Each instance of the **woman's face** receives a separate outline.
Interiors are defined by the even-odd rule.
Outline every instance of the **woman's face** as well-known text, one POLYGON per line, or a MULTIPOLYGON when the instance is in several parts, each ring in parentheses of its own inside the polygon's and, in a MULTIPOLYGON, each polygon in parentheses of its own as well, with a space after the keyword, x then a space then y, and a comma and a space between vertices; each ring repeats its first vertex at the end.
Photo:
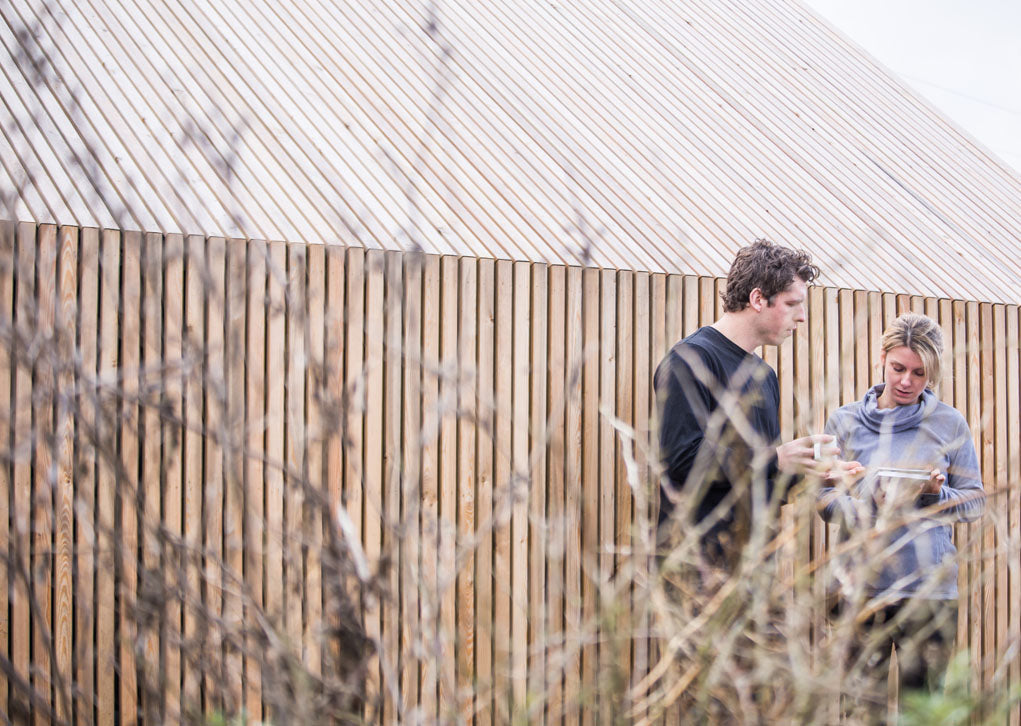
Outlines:
POLYGON ((883 396, 887 403, 895 405, 906 405, 916 403, 926 386, 928 380, 922 360, 916 353, 906 346, 901 346, 882 353, 880 359, 883 366, 884 378, 886 385, 883 396))

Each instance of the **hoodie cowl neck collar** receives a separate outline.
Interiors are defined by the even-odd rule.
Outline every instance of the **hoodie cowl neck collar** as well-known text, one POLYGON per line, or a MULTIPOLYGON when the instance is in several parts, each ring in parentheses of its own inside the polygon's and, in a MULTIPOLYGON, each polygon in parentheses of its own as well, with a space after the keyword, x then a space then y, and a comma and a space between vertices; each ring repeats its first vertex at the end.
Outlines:
POLYGON ((923 420, 937 407, 938 400, 933 392, 925 388, 918 402, 914 404, 896 406, 884 409, 879 408, 878 401, 885 388, 885 382, 871 388, 866 394, 857 412, 857 418, 862 425, 877 433, 894 433, 918 427, 923 420))

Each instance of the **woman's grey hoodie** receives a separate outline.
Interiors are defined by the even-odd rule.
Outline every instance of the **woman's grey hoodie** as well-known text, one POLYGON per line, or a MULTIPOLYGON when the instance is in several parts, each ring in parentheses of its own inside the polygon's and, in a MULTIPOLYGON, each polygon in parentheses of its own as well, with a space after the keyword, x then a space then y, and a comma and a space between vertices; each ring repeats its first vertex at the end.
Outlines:
POLYGON ((925 390, 916 404, 882 409, 877 402, 886 384, 879 384, 868 391, 863 400, 841 407, 830 416, 824 431, 835 436, 843 459, 857 461, 866 467, 866 473, 849 494, 838 494, 835 488, 823 488, 818 497, 827 504, 819 511, 825 521, 842 523, 845 534, 851 529, 875 526, 878 511, 872 496, 878 484, 876 468, 884 466, 937 469, 947 477, 938 493, 919 495, 913 502, 917 509, 932 508, 934 514, 920 517, 890 531, 883 561, 875 565, 875 576, 866 588, 869 595, 896 598, 919 596, 934 599, 957 599, 957 567, 950 523, 975 520, 983 513, 984 497, 978 459, 967 422, 957 410, 941 401, 929 390, 925 390))

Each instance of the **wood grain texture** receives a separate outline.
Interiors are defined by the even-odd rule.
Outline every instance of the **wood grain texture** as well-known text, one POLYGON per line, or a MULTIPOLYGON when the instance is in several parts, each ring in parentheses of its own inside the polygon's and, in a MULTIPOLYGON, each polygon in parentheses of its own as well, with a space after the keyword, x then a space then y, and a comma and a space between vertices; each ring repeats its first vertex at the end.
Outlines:
MULTIPOLYGON (((120 716, 129 723, 139 717, 138 664, 136 656, 139 635, 132 611, 137 605, 138 583, 138 563, 136 557, 139 535, 140 491, 145 485, 139 481, 140 425, 141 413, 138 404, 141 354, 142 268, 142 252, 143 236, 139 233, 125 232, 122 237, 122 288, 120 330, 120 385, 123 393, 120 434, 120 470, 117 482, 117 493, 120 515, 115 546, 119 560, 119 666, 120 716)), ((217 526, 211 530, 219 535, 222 529, 217 526)))
MULTIPOLYGON (((203 602, 209 617, 218 618, 223 615, 223 589, 225 585, 223 539, 223 517, 225 486, 225 445, 227 438, 225 362, 226 308, 225 268, 226 264, 226 240, 214 237, 206 240, 205 274, 206 286, 205 302, 206 364, 203 375, 205 444, 202 490, 202 503, 205 567, 203 602)), ((208 716, 229 706, 221 699, 222 687, 227 682, 221 629, 210 627, 208 640, 209 660, 204 675, 204 710, 208 716)))
POLYGON ((182 398, 185 358, 184 238, 180 235, 167 235, 164 239, 161 272, 163 276, 163 362, 167 372, 164 384, 162 419, 162 453, 165 464, 162 488, 163 510, 162 524, 165 528, 167 545, 162 551, 162 561, 166 580, 173 589, 174 595, 168 599, 164 627, 161 633, 161 653, 165 683, 164 712, 168 723, 180 723, 182 686, 181 655, 179 645, 183 633, 182 610, 188 599, 178 596, 185 586, 185 574, 188 561, 188 554, 180 545, 183 539, 184 493, 184 470, 182 442, 184 438, 182 398))
POLYGON ((475 659, 477 691, 475 698, 476 722, 480 726, 494 723, 495 697, 494 659, 495 653, 495 636, 493 626, 494 583, 493 572, 495 514, 494 509, 494 465, 495 341, 496 283, 494 261, 482 259, 478 261, 478 290, 477 317, 478 322, 476 399, 477 403, 475 512, 478 523, 476 529, 478 540, 475 553, 475 596, 476 618, 475 659))
POLYGON ((242 654, 244 606, 248 591, 244 577, 244 491, 246 422, 245 409, 245 336, 246 332, 247 240, 230 238, 227 242, 226 277, 226 324, 224 346, 225 412, 225 450, 223 524, 223 555, 225 570, 223 609, 225 633, 230 638, 225 644, 224 660, 226 696, 231 708, 241 709, 245 701, 244 663, 242 654))
MULTIPOLYGON (((163 266, 162 262, 163 242, 162 235, 147 232, 144 236, 141 252, 141 368, 139 372, 140 415, 140 456, 139 493, 141 559, 138 585, 141 592, 160 592, 165 586, 161 556, 163 549, 160 534, 162 519, 162 428, 160 420, 159 401, 163 394, 161 381, 149 371, 159 372, 163 359, 163 266)), ((140 675, 144 679, 141 690, 141 706, 144 720, 160 721, 166 718, 158 685, 162 680, 160 651, 164 614, 151 603, 146 602, 139 605, 153 611, 138 635, 142 639, 140 675)))
MULTIPOLYGON (((719 281, 705 278, 260 242, 21 225, 0 236, 16 264, 0 269, 0 313, 10 316, 14 336, 0 352, 0 438, 12 452, 0 474, 0 504, 7 506, 7 611, 0 607, 0 642, 16 671, 47 692, 55 714, 78 723, 119 723, 127 716, 166 721, 243 706, 251 716, 269 717, 262 664, 254 651, 259 639, 224 641, 220 627, 203 631, 203 609, 237 635, 261 612, 312 672, 329 674, 340 652, 319 646, 332 594, 323 546, 353 536, 391 595, 364 604, 361 621, 374 645, 365 720, 461 719, 466 722, 596 723, 630 707, 616 701, 616 683, 638 683, 660 655, 663 634, 650 614, 649 569, 658 499, 653 371, 671 344, 719 314, 719 281), (169 585, 181 588, 134 631, 136 607, 169 585), (62 695, 71 677, 80 690, 73 703, 62 695), (26 605, 28 592, 40 603, 37 619, 26 605), (181 637, 202 647, 176 650, 181 637), (609 595, 622 610, 605 610, 609 595)), ((1018 436, 1018 307, 813 287, 807 320, 790 343, 761 352, 779 374, 783 438, 819 429, 836 406, 859 398, 878 378, 879 337, 900 310, 922 311, 937 318, 946 336, 946 379, 938 394, 965 414, 977 446, 990 503, 985 521, 955 528, 962 557, 960 643, 971 647, 975 686, 991 687, 1021 670, 1012 646, 1018 636, 1018 436)), ((788 507, 783 525, 792 537, 778 572, 792 579, 801 563, 827 558, 836 540, 816 518, 795 522, 788 507)), ((7 684, 5 709, 40 723, 49 719, 7 684)), ((797 579, 791 597, 821 595, 822 580, 797 579)), ((821 635, 821 613, 799 635, 821 635)), ((684 722, 677 705, 662 720, 684 722)))
POLYGON ((495 370, 494 374, 493 423, 494 438, 493 495, 493 606, 494 659, 493 666, 495 708, 494 718, 507 721, 513 716, 515 692, 512 678, 515 664, 512 637, 512 613, 514 593, 512 589, 512 536, 511 521, 514 501, 513 456, 513 332, 513 263, 501 260, 496 262, 494 285, 495 301, 494 357, 495 370))
MULTIPOLYGON (((73 667, 75 614, 74 581, 74 513, 76 496, 75 457, 76 415, 73 396, 74 370, 70 362, 74 360, 78 334, 78 280, 79 236, 77 227, 63 227, 58 230, 56 260, 54 340, 55 346, 55 404, 54 457, 55 475, 54 488, 54 533, 53 636, 55 656, 54 669, 56 683, 70 683, 76 678, 73 667)), ((71 698, 56 696, 55 701, 55 717, 70 720, 75 709, 71 698)))
MULTIPOLYGON (((403 352, 402 336, 403 264, 401 254, 390 252, 385 255, 384 324, 383 418, 384 422, 383 442, 384 460, 383 476, 384 504, 383 550, 390 559, 389 574, 387 582, 392 592, 400 592, 401 573, 403 569, 401 544, 403 527, 401 504, 402 479, 401 438, 402 434, 401 423, 403 352)), ((394 721, 400 705, 401 619, 399 596, 383 604, 383 648, 380 658, 384 689, 382 711, 384 723, 394 721)))
MULTIPOLYGON (((201 626, 200 610, 202 602, 204 566, 203 561, 204 438, 202 434, 204 400, 203 363, 206 350, 204 307, 206 292, 204 277, 207 270, 204 238, 190 234, 184 241, 184 330, 182 372, 183 378, 182 414, 184 430, 182 443, 183 473, 183 541, 185 556, 185 587, 192 600, 183 611, 183 636, 189 640, 197 637, 201 626)), ((182 689, 182 707, 194 713, 202 713, 202 663, 192 656, 183 662, 182 689)))
MULTIPOLYGON (((0 340, 0 451, 13 452, 14 383, 15 363, 13 347, 14 336, 0 340)), ((14 297, 16 258, 16 226, 7 220, 0 223, 0 318, 13 328, 15 321, 14 297)), ((16 567, 5 558, 0 558, 0 654, 12 661, 10 648, 11 640, 11 619, 9 610, 16 567)), ((11 455, 0 464, 0 551, 14 554, 11 544, 12 491, 13 487, 11 455)), ((90 365, 95 371, 95 336, 82 343, 83 369, 90 365)), ((4 676, 0 681, 0 707, 6 714, 11 712, 9 703, 10 687, 8 677, 4 676)), ((82 299, 88 299, 94 295, 96 289, 93 285, 86 287, 82 299)), ((79 565, 91 569, 91 551, 79 565)), ((86 592, 91 592, 91 581, 82 588, 86 592)), ((86 674, 79 672, 79 680, 84 683, 86 674)), ((85 693, 90 694, 92 690, 91 679, 85 693)), ((82 415, 85 420, 89 411, 83 410, 82 415)))
MULTIPOLYGON (((99 341, 100 235, 98 229, 82 229, 79 238, 78 274, 80 281, 78 304, 78 336, 77 349, 81 359, 81 366, 75 377, 77 392, 75 403, 78 413, 74 458, 74 465, 77 476, 75 499, 78 511, 76 515, 74 599, 75 603, 74 641, 75 679, 81 689, 82 697, 75 705, 75 724, 95 723, 97 642, 96 637, 97 607, 95 597, 98 533, 96 450, 98 441, 97 392, 96 388, 99 341)), ((0 398, 11 391, 7 382, 0 377, 0 398)), ((0 419, 0 438, 5 439, 9 429, 3 429, 6 420, 0 419)), ((4 280, 0 277, 0 304, 6 304, 4 298, 4 280)), ((0 360, 0 371, 7 370, 6 366, 0 360)), ((0 498, 6 506, 7 500, 0 491, 0 498)), ((0 705, 7 701, 0 693, 0 705)), ((8 472, 3 468, 0 477, 8 472)))
MULTIPOLYGON (((366 321, 365 360, 365 389, 366 401, 364 478, 365 506, 363 544, 370 568, 375 571, 381 566, 382 548, 382 533, 384 522, 383 491, 383 408, 379 403, 383 401, 384 321, 384 257, 382 251, 370 250, 365 255, 365 309, 366 321)), ((381 613, 377 604, 367 609, 364 617, 367 636, 379 647, 381 643, 381 613)), ((378 655, 368 665, 367 697, 371 701, 379 698, 382 685, 378 655)))
MULTIPOLYGON (((120 414, 97 385, 96 406, 96 438, 106 443, 108 453, 97 458, 96 528, 97 534, 96 589, 96 659, 97 675, 114 672, 117 666, 116 615, 116 588, 115 527, 117 462, 109 452, 116 451, 117 422, 120 414)), ((119 278, 121 254, 120 234, 107 230, 100 234, 99 290, 100 298, 97 362, 98 384, 115 381, 119 362, 118 337, 118 312, 120 296, 119 278)), ((120 715, 116 708, 115 678, 96 678, 96 724, 110 726, 119 721, 120 715)))
POLYGON ((404 258, 403 320, 403 352, 405 369, 403 382, 402 445, 403 478, 402 487, 402 525, 404 534, 400 550, 401 572, 400 592, 402 613, 401 634, 402 670, 401 675, 401 712, 406 715, 419 705, 421 636, 420 588, 421 490, 421 457, 420 434, 422 422, 421 392, 422 380, 422 255, 411 255, 404 258))
POLYGON ((325 448, 332 437, 328 427, 329 416, 324 414, 324 402, 328 400, 325 377, 325 351, 327 307, 326 249, 321 245, 309 245, 307 251, 307 284, 306 288, 307 324, 305 359, 306 463, 308 493, 311 499, 304 510, 302 531, 307 542, 303 604, 305 611, 302 660, 312 675, 322 676, 322 648, 325 632, 323 617, 323 516, 329 512, 325 473, 325 448))
POLYGON ((461 258, 458 262, 458 342, 456 354, 457 456, 457 498, 455 554, 458 563, 456 587, 456 662, 457 716, 467 723, 471 723, 475 708, 473 690, 477 672, 475 659, 477 639, 481 636, 476 623, 475 582, 476 530, 478 521, 477 494, 477 469, 478 407, 477 384, 479 374, 476 357, 479 333, 478 327, 478 261, 472 258, 461 258))
MULTIPOLYGON (((246 605, 246 622, 264 612, 264 557, 265 507, 266 499, 264 462, 260 453, 265 451, 267 422, 266 405, 267 380, 266 375, 267 351, 266 347, 267 269, 268 247, 264 241, 251 241, 248 246, 244 278, 246 286, 245 343, 245 405, 244 510, 243 534, 244 548, 244 574, 250 600, 246 605)), ((254 656, 257 640, 254 634, 247 639, 244 666, 246 712, 254 719, 262 718, 262 663, 254 656)))
MULTIPOLYGON (((439 343, 438 368, 439 372, 437 409, 438 419, 438 584, 439 609, 438 628, 440 645, 438 654, 439 706, 439 719, 453 719, 458 712, 456 692, 456 640, 458 634, 456 620, 456 583, 460 565, 456 557, 457 505, 460 482, 457 475, 458 439, 458 346, 459 274, 457 257, 445 256, 440 258, 439 343)), ((381 392, 375 401, 381 400, 381 392)))
MULTIPOLYGON (((530 298, 528 382, 529 408, 529 439, 527 468, 528 496, 528 641, 529 645, 528 693, 546 693, 549 687, 550 678, 547 672, 548 658, 552 645, 549 635, 546 564, 549 560, 548 546, 551 530, 548 509, 549 496, 547 468, 549 437, 547 429, 549 414, 547 391, 549 341, 548 337, 549 315, 548 309, 549 281, 548 268, 543 265, 531 265, 530 270, 529 294, 530 298)), ((535 723, 544 723, 548 710, 544 705, 529 708, 529 718, 535 723)))

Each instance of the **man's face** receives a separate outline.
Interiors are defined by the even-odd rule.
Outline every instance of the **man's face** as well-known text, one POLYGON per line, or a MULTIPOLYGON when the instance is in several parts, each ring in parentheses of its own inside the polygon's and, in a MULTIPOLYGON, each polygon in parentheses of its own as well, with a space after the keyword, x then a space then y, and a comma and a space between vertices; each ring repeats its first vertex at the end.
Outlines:
POLYGON ((757 318, 758 328, 762 344, 771 345, 779 345, 794 332, 798 324, 806 321, 807 284, 798 277, 783 291, 774 296, 772 303, 762 297, 757 318))

